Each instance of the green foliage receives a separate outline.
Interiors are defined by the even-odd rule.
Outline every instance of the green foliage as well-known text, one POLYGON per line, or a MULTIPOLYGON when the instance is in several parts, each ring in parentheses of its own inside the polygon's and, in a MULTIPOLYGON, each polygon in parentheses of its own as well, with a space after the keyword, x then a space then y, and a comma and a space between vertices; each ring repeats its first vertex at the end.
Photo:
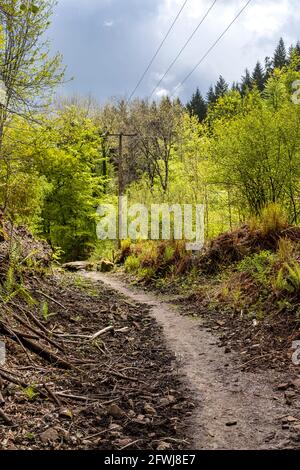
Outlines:
POLYGON ((261 284, 266 286, 270 284, 271 277, 273 266, 276 260, 275 254, 268 251, 262 251, 256 254, 245 258, 238 264, 237 269, 238 272, 250 274, 255 280, 261 284))
POLYGON ((300 293, 300 264, 294 260, 289 263, 285 263, 279 271, 276 279, 274 285, 275 290, 280 292, 295 293, 300 293))
MULTIPOLYGON (((96 210, 102 198, 107 175, 103 176, 102 160, 99 151, 101 140, 98 128, 92 120, 87 117, 84 109, 73 106, 64 106, 45 120, 43 126, 31 126, 16 119, 16 123, 24 130, 23 140, 20 144, 16 143, 11 147, 10 139, 3 142, 11 155, 17 157, 9 166, 9 171, 2 167, 6 182, 4 186, 0 186, 0 200, 5 201, 7 215, 16 223, 24 223, 50 243, 61 259, 86 258, 92 251, 96 243, 96 210), (22 161, 18 157, 21 151, 23 156, 22 161)), ((16 135, 15 128, 10 128, 9 135, 14 139, 16 135)))
POLYGON ((246 206, 248 213, 260 215, 264 208, 273 203, 280 204, 286 208, 289 220, 297 221, 298 217, 297 196, 299 176, 298 166, 299 156, 299 123, 300 109, 292 103, 289 83, 291 74, 294 80, 296 76, 294 71, 276 71, 268 80, 264 97, 260 96, 257 90, 250 91, 243 101, 241 111, 236 113, 231 118, 224 120, 218 116, 214 117, 213 126, 213 139, 212 154, 217 161, 219 180, 231 185, 232 189, 239 197, 240 204, 246 206))
POLYGON ((23 388, 22 391, 26 398, 30 401, 31 401, 38 397, 39 394, 36 389, 36 387, 34 384, 27 387, 28 388, 23 388))
POLYGON ((262 231, 264 235, 268 235, 273 233, 277 233, 281 231, 286 228, 288 224, 286 216, 281 206, 277 204, 272 203, 263 209, 260 218, 260 224, 262 231))
POLYGON ((188 111, 191 116, 197 116, 197 117, 201 123, 206 118, 207 112, 207 105, 205 101, 200 92, 199 88, 198 87, 196 91, 193 95, 191 99, 187 104, 187 107, 186 105, 188 111))
POLYGON ((136 273, 138 272, 140 267, 140 263, 139 258, 135 255, 131 255, 127 257, 125 263, 125 271, 128 273, 136 273))
POLYGON ((41 307, 41 313, 43 317, 43 318, 46 322, 49 318, 49 307, 48 302, 44 301, 46 302, 42 302, 41 307))
POLYGON ((278 243, 277 257, 280 262, 286 262, 290 261, 293 257, 295 250, 295 246, 293 242, 287 238, 281 238, 278 243))
POLYGON ((135 244, 130 244, 130 249, 126 253, 126 257, 124 265, 126 272, 137 275, 140 278, 144 280, 154 280, 172 277, 176 277, 187 271, 187 267, 189 266, 190 254, 186 252, 184 243, 178 242, 171 242, 163 241, 159 242, 149 241, 142 241, 135 244))

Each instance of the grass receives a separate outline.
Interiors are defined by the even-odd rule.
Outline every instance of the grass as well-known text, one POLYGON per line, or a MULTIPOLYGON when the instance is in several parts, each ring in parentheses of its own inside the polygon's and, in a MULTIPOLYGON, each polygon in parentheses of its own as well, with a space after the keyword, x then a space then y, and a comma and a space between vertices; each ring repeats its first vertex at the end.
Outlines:
POLYGON ((188 267, 190 262, 191 256, 185 249, 185 245, 183 242, 159 241, 147 241, 132 243, 126 241, 122 244, 119 257, 119 261, 124 262, 124 267, 126 272, 134 275, 143 280, 165 279, 174 278, 184 273, 188 273, 188 267))

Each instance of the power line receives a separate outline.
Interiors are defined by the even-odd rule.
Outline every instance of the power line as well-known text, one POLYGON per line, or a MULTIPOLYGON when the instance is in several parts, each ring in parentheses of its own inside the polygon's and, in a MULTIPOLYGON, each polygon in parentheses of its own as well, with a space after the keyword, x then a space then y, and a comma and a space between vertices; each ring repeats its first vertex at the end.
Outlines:
POLYGON ((178 13, 170 27, 166 34, 148 65, 143 73, 136 86, 132 92, 127 102, 131 101, 132 98, 147 74, 154 61, 158 55, 171 32, 179 18, 184 8, 188 1, 189 0, 185 0, 178 13))
POLYGON ((235 17, 223 32, 208 50, 202 57, 192 70, 176 87, 172 95, 173 98, 175 94, 177 89, 181 87, 191 76, 201 64, 210 53, 216 46, 225 35, 232 26, 248 6, 251 2, 253 0, 248 0, 246 4, 244 6, 235 17))
POLYGON ((150 100, 152 98, 156 91, 167 75, 173 67, 188 45, 195 35, 211 11, 218 0, 214 0, 212 4, 206 12, 197 26, 187 40, 175 58, 171 63, 168 68, 155 87, 152 92, 150 96, 150 100))

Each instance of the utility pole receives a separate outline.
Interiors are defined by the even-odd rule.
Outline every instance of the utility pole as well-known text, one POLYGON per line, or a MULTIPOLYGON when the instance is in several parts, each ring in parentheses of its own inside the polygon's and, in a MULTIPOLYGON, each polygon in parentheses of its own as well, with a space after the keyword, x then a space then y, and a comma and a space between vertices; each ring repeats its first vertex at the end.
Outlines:
POLYGON ((123 224, 122 203, 122 197, 124 196, 125 190, 124 168, 123 151, 123 138, 125 137, 132 138, 137 136, 137 134, 125 133, 121 132, 116 134, 110 133, 105 133, 103 137, 107 138, 111 137, 119 139, 119 144, 118 167, 118 248, 121 248, 121 234, 120 232, 123 224))

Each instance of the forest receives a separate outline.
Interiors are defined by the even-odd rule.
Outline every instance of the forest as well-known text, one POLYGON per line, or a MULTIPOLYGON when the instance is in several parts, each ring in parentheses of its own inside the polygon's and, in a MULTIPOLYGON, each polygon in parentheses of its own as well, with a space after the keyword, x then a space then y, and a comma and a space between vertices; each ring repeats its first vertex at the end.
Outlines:
POLYGON ((5 344, 7 363, 0 362, 0 449, 51 449, 150 450, 157 451, 196 449, 274 449, 299 448, 300 431, 298 367, 300 286, 300 43, 286 44, 281 37, 272 55, 256 63, 254 70, 241 71, 241 80, 229 84, 221 74, 204 94, 201 83, 186 103, 175 95, 153 100, 146 98, 112 98, 103 104, 90 96, 59 96, 58 88, 70 79, 61 54, 52 54, 51 44, 45 38, 57 4, 51 0, 0 0, 0 345, 5 344), (186 250, 185 240, 130 240, 98 240, 99 206, 104 204, 118 205, 118 196, 126 196, 131 204, 204 204, 205 245, 199 253, 186 250), (187 392, 174 362, 182 354, 188 358, 182 372, 193 384, 187 392), (195 419, 195 436, 188 424, 203 393, 207 409, 195 419), (244 395, 250 380, 257 386, 258 396, 268 395, 267 405, 261 397, 254 403, 244 395), (240 382, 242 392, 228 392, 233 382, 240 382), (235 393, 239 393, 243 409, 237 411, 235 393), (198 378, 200 365, 204 370, 205 379, 198 378), (141 292, 140 296, 131 289, 133 283, 141 292))

